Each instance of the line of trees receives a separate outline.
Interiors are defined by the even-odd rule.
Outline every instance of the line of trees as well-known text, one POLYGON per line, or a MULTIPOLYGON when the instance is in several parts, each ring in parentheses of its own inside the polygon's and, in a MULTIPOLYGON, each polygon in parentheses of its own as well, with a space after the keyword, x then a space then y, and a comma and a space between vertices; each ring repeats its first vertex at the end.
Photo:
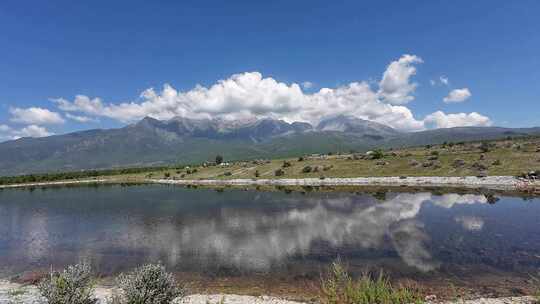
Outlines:
POLYGON ((138 167, 133 168, 124 168, 100 170, 91 170, 67 172, 63 172, 39 174, 33 174, 14 176, 8 176, 0 177, 0 185, 27 183, 34 183, 67 180, 89 178, 101 176, 107 176, 129 174, 134 174, 169 169, 169 167, 138 167))

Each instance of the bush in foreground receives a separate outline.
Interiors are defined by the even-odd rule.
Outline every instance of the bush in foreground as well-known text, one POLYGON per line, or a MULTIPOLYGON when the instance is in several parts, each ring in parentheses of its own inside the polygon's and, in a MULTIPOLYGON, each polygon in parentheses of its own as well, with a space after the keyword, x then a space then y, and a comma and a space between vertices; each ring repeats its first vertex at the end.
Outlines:
POLYGON ((389 281, 381 273, 377 278, 373 278, 367 274, 362 275, 359 279, 355 280, 351 278, 342 264, 338 262, 334 262, 330 268, 328 276, 322 280, 321 286, 322 294, 321 299, 322 303, 333 304, 401 304, 422 303, 421 296, 412 289, 404 287, 393 287, 389 281))
POLYGON ((114 304, 168 304, 177 298, 181 298, 185 296, 185 291, 183 287, 179 287, 172 274, 166 272, 165 267, 159 264, 147 264, 137 269, 130 273, 120 275, 116 282, 121 290, 120 294, 114 295, 110 302, 114 304))
POLYGON ((68 303, 73 304, 93 304, 98 302, 93 296, 94 288, 91 273, 91 267, 85 263, 78 264, 69 266, 61 272, 51 272, 48 277, 38 284, 39 291, 49 304, 64 304, 68 303))
POLYGON ((177 284, 172 274, 168 273, 163 265, 159 264, 148 264, 138 268, 127 274, 122 274, 118 277, 117 282, 120 292, 113 295, 108 304, 170 304, 175 298, 183 298, 185 295, 185 289, 177 284))

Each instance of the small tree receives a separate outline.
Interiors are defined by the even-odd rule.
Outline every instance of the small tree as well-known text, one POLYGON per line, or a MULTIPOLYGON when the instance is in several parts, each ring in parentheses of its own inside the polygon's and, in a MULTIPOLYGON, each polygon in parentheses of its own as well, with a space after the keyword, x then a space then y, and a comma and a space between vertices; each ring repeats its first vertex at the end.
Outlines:
POLYGON ((276 176, 282 176, 286 173, 281 169, 277 169, 277 171, 276 169, 274 173, 275 175, 276 176))
POLYGON ((223 157, 221 155, 217 155, 215 158, 215 163, 218 165, 222 163, 223 161, 223 157))
POLYGON ((382 159, 384 156, 384 152, 380 149, 378 149, 374 151, 373 152, 371 155, 372 159, 382 159))
POLYGON ((45 279, 38 284, 38 289, 41 294, 49 304, 64 304, 68 303, 73 304, 96 304, 98 300, 93 297, 94 288, 91 276, 91 266, 85 263, 78 264, 69 266, 61 272, 51 272, 48 278, 45 279))

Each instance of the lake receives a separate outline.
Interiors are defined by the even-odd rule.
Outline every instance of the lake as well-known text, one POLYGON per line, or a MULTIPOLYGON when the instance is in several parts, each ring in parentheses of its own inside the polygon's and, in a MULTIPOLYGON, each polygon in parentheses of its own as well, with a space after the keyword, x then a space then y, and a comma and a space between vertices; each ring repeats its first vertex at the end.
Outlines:
POLYGON ((101 276, 110 276, 147 262, 162 262, 179 276, 189 280, 199 289, 218 288, 225 289, 240 285, 265 292, 285 293, 300 289, 309 289, 328 265, 337 258, 345 262, 353 273, 382 270, 394 279, 411 279, 430 286, 465 285, 483 286, 487 291, 516 293, 530 275, 538 275, 540 267, 540 200, 506 196, 495 198, 479 194, 436 194, 428 192, 400 193, 395 190, 373 194, 361 192, 297 192, 194 189, 176 186, 148 185, 127 186, 109 185, 96 187, 58 187, 31 189, 12 189, 0 191, 0 279, 31 271, 55 268, 87 259, 101 276))

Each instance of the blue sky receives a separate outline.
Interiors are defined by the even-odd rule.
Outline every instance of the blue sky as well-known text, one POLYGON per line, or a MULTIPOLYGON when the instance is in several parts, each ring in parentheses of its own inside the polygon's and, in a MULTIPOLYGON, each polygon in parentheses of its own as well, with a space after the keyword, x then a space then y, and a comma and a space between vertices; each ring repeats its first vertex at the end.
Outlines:
POLYGON ((495 125, 515 127, 540 125, 540 34, 540 1, 270 1, 132 1, 7 1, 0 3, 0 141, 22 136, 36 136, 94 128, 119 127, 147 115, 163 119, 176 115, 199 117, 221 116, 227 118, 271 116, 288 120, 316 121, 325 114, 349 113, 406 130, 462 125, 495 125), (153 87, 152 94, 141 97, 141 92, 153 87), (212 90, 218 80, 228 80, 212 90), (166 83, 171 89, 162 90, 166 83))

